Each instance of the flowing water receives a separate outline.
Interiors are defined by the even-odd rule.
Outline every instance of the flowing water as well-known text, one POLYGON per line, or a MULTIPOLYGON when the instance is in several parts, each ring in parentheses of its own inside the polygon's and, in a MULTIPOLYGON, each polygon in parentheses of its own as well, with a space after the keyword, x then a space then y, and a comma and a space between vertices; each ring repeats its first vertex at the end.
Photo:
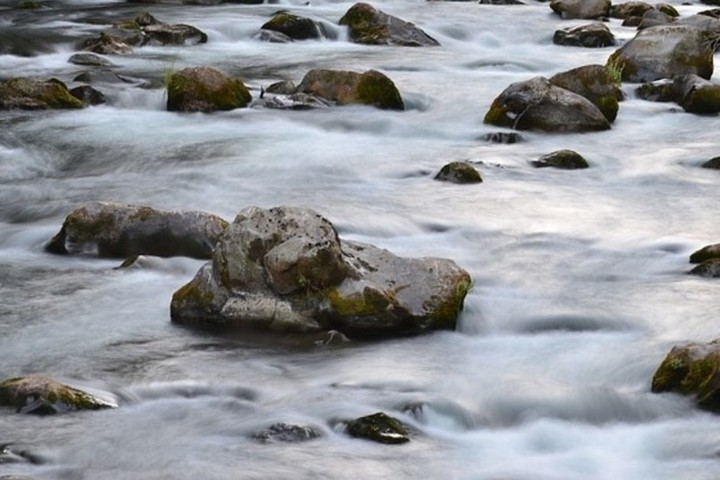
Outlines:
MULTIPOLYGON (((553 31, 586 21, 562 21, 543 3, 503 7, 460 2, 382 1, 375 6, 419 25, 443 45, 435 48, 374 47, 351 44, 343 28, 335 26, 338 39, 281 44, 263 43, 252 38, 269 15, 281 7, 334 25, 352 3, 329 0, 268 5, 160 6, 73 0, 36 11, 1 10, 0 32, 18 48, 5 48, 0 56, 0 75, 70 79, 86 69, 66 62, 78 42, 114 22, 148 10, 163 22, 194 24, 210 36, 205 46, 143 47, 130 56, 112 57, 117 72, 137 81, 95 85, 109 97, 108 104, 77 111, 1 112, 0 124, 0 378, 41 372, 117 400, 121 409, 47 417, 17 415, 8 409, 0 411, 0 443, 30 453, 35 462, 0 463, 0 475, 21 474, 37 479, 448 479, 519 480, 716 479, 720 460, 720 417, 695 409, 690 398, 649 393, 652 374, 672 345, 718 337, 718 283, 685 275, 689 253, 720 238, 717 221, 718 173, 698 166, 718 153, 717 118, 688 115, 673 105, 637 100, 630 83, 612 131, 569 135, 523 133, 524 143, 490 144, 479 137, 498 130, 481 122, 492 100, 510 83, 606 60, 614 48, 584 49, 552 45, 553 31), (377 342, 336 345, 298 335, 200 331, 174 326, 169 319, 169 298, 203 263, 195 260, 146 258, 133 268, 118 270, 116 261, 49 255, 42 248, 71 210, 89 200, 117 201, 170 209, 203 209, 230 219, 245 206, 311 206, 335 223, 343 238, 369 242, 405 256, 448 256, 471 273, 474 282, 456 331, 377 342), (166 113, 161 82, 166 71, 208 64, 242 78, 257 98, 260 88, 283 79, 298 82, 310 68, 379 69, 395 80, 409 109, 400 113, 355 106, 315 111, 280 111, 252 108, 208 115, 166 113), (348 438, 338 422, 378 411, 396 416, 417 430, 411 444, 386 446, 348 438), (260 444, 249 436, 278 421, 316 427, 324 436, 309 442, 260 444), (591 162, 588 171, 533 169, 527 162, 561 147, 577 150, 591 162), (475 162, 485 179, 483 184, 463 186, 432 181, 442 164, 457 160, 475 162)), ((608 24, 621 42, 635 32, 614 19, 608 24)), ((672 2, 686 16, 703 7, 672 2)))

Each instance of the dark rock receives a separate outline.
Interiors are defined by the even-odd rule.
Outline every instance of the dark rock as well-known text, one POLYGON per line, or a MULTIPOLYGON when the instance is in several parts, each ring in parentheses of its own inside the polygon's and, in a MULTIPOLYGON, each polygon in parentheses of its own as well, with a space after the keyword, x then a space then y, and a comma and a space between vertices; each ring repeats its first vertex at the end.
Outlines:
POLYGON ((699 276, 704 277, 712 278, 716 278, 720 277, 720 258, 712 258, 704 261, 688 272, 690 274, 699 276))
POLYGON ((624 98, 619 85, 619 79, 613 77, 608 67, 600 65, 587 65, 564 72, 558 73, 549 79, 550 83, 582 96, 594 104, 609 122, 613 122, 617 115, 619 108, 618 102, 624 98))
POLYGON ((334 103, 316 96, 303 93, 294 93, 287 95, 282 94, 276 95, 266 95, 262 102, 265 107, 273 109, 286 110, 306 110, 332 107, 334 103))
MULTIPOLYGON (((720 8, 716 8, 714 9, 706 10, 699 12, 698 11, 698 15, 702 15, 707 16, 718 19, 720 19, 720 8)), ((719 3, 720 5, 720 0, 719 3)))
POLYGON ((481 140, 491 143, 507 144, 511 144, 518 143, 524 141, 524 139, 522 135, 516 132, 491 132, 493 133, 488 133, 480 137, 480 141, 481 140))
POLYGON ((562 149, 545 155, 534 161, 530 161, 531 165, 537 168, 550 167, 567 170, 582 169, 589 168, 588 162, 578 153, 574 151, 566 149, 562 149))
POLYGON ((107 69, 97 69, 95 70, 82 72, 73 78, 73 82, 94 83, 120 84, 125 83, 134 83, 134 80, 107 69))
POLYGON ((39 375, 33 375, 24 377, 11 378, 0 383, 0 405, 8 406, 17 409, 18 413, 27 413, 45 415, 80 410, 95 410, 116 407, 116 405, 109 403, 90 394, 39 375))
POLYGON ((478 4, 489 5, 524 5, 525 3, 519 0, 479 0, 478 4))
POLYGON ((160 24, 158 25, 148 25, 141 28, 145 36, 144 45, 152 45, 159 46, 170 45, 193 45, 206 43, 208 38, 206 34, 194 26, 181 24, 171 25, 160 24))
POLYGON ((291 43, 295 41, 288 36, 283 33, 275 31, 261 29, 255 36, 256 40, 272 43, 291 43))
POLYGON ((639 31, 636 36, 611 55, 607 63, 617 65, 621 70, 623 80, 633 82, 649 82, 664 78, 671 78, 677 75, 692 73, 704 78, 709 79, 714 69, 713 62, 713 49, 703 31, 695 27, 686 25, 663 25, 639 31))
POLYGON ((673 23, 675 19, 669 15, 656 9, 653 9, 646 12, 641 18, 637 25, 638 30, 646 29, 652 27, 663 25, 667 25, 673 23))
POLYGON ((636 88, 635 92, 638 97, 644 100, 659 102, 671 102, 676 100, 676 93, 672 81, 661 80, 660 81, 649 83, 644 83, 636 88))
POLYGON ((348 422, 347 427, 348 434, 354 437, 361 438, 385 444, 399 444, 406 443, 410 441, 408 428, 402 422, 382 412, 379 412, 374 414, 362 417, 348 422))
POLYGON ((104 94, 90 86, 86 85, 82 85, 74 88, 70 90, 70 94, 81 101, 82 101, 85 106, 92 105, 97 105, 106 103, 106 98, 104 94))
POLYGON ((261 28, 264 30, 274 31, 279 32, 294 40, 320 39, 327 37, 325 30, 322 24, 311 19, 292 14, 288 12, 283 11, 277 13, 267 22, 261 28))
POLYGON ((91 53, 76 53, 69 58, 68 62, 73 64, 85 66, 108 67, 113 66, 113 63, 107 59, 95 54, 91 53))
POLYGON ((477 169, 468 163, 464 162, 452 162, 442 167, 442 168, 434 178, 436 180, 460 184, 475 183, 481 183, 482 179, 480 174, 477 169))
POLYGON ((150 208, 123 204, 96 202, 91 202, 73 212, 66 218, 60 231, 45 247, 48 252, 59 254, 96 254, 102 257, 125 258, 136 255, 152 255, 164 257, 183 256, 205 259, 209 258, 220 236, 227 226, 227 222, 217 216, 201 212, 185 212, 161 211, 150 208))
POLYGON ((375 45, 423 46, 438 46, 438 42, 413 24, 383 12, 366 3, 355 3, 340 20, 338 24, 348 26, 350 39, 356 43, 375 45))
POLYGON ((611 0, 552 0, 549 7, 558 15, 565 19, 601 19, 609 16, 611 5, 611 0))
POLYGON ((584 132, 610 129, 610 124, 599 109, 584 97, 563 88, 557 87, 544 78, 536 77, 530 80, 512 84, 495 99, 484 118, 484 123, 521 130, 536 130, 554 132, 584 132))
POLYGON ((208 113, 220 110, 230 110, 247 106, 252 98, 246 86, 238 79, 234 79, 215 69, 208 67, 197 67, 193 68, 187 68, 171 74, 167 87, 167 111, 200 112, 208 113))
POLYGON ((262 443, 271 443, 275 442, 294 443, 302 442, 315 439, 321 437, 322 433, 312 426, 305 426, 293 425, 281 422, 272 425, 267 428, 252 435, 252 438, 262 443))
POLYGON ((118 38, 106 33, 101 33, 99 37, 95 39, 91 39, 85 42, 82 47, 85 50, 100 54, 113 55, 127 55, 133 53, 133 48, 126 42, 118 38))
MULTIPOLYGON (((720 243, 708 245, 699 250, 695 251, 689 258, 689 262, 694 264, 701 263, 707 260, 711 259, 720 258, 720 243)), ((720 157, 716 158, 720 159, 720 157)))
POLYGON ((252 207, 242 211, 217 244, 212 261, 201 268, 193 280, 174 293, 171 305, 171 317, 174 322, 216 324, 240 327, 251 327, 282 331, 305 331, 336 330, 350 336, 384 336, 453 328, 470 284, 470 276, 450 260, 434 258, 411 259, 398 257, 385 250, 368 245, 340 240, 332 224, 312 210, 287 207, 278 207, 267 210, 252 207))
POLYGON ((676 76, 673 81, 673 88, 676 94, 677 102, 686 111, 690 113, 705 114, 715 114, 720 112, 720 85, 713 83, 698 76, 690 74, 676 76))
POLYGON ((720 412, 720 339, 704 344, 693 343, 683 346, 673 347, 654 374, 651 388, 653 393, 673 392, 695 396, 695 400, 700 407, 714 412, 720 412))
POLYGON ((0 81, 0 110, 19 109, 31 110, 54 109, 72 109, 83 108, 83 103, 72 95, 64 84, 58 81, 40 81, 27 78, 14 78, 4 81, 0 81))
POLYGON ((404 104, 399 92, 393 81, 379 71, 370 70, 361 74, 356 72, 333 70, 312 70, 307 73, 298 87, 297 92, 313 95, 335 102, 339 105, 360 104, 374 106, 381 109, 404 110, 404 104))
POLYGON ((680 16, 679 12, 677 11, 673 5, 666 3, 659 3, 655 5, 655 8, 661 12, 671 17, 675 18, 680 16))
POLYGON ((638 1, 631 1, 623 3, 618 3, 611 6, 610 16, 614 18, 625 19, 629 17, 642 17, 646 12, 655 8, 649 3, 638 1))
POLYGON ((716 169, 716 170, 720 169, 720 155, 719 157, 715 157, 702 164, 702 168, 712 169, 716 169))
POLYGON ((574 46, 592 48, 597 48, 615 45, 615 40, 614 36, 610 30, 605 24, 598 22, 577 27, 558 30, 554 33, 553 42, 556 44, 566 46, 574 46))
POLYGON ((295 93, 297 86, 291 81, 287 80, 274 83, 267 87, 265 90, 266 93, 275 94, 283 94, 287 95, 295 93))

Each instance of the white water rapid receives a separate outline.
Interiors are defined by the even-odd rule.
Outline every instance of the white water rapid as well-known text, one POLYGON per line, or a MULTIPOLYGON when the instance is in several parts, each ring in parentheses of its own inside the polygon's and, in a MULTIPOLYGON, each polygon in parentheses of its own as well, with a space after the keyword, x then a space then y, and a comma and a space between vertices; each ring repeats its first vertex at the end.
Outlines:
MULTIPOLYGON (((270 14, 282 8, 335 25, 352 2, 331 0, 255 5, 175 6, 74 0, 24 12, 9 8, 16 2, 0 3, 0 33, 26 38, 33 55, 0 54, 0 78, 21 76, 68 81, 87 68, 67 63, 78 41, 146 10, 164 22, 192 24, 208 34, 207 44, 181 47, 141 47, 130 56, 110 56, 116 71, 138 82, 95 85, 108 96, 108 104, 75 111, 0 111, 0 379, 40 372, 120 401, 118 410, 38 417, 0 408, 0 442, 36 460, 0 463, 0 475, 24 475, 33 479, 112 480, 124 479, 605 480, 716 480, 720 474, 720 417, 697 409, 689 397, 649 392, 652 375, 672 345, 720 337, 720 283, 687 275, 689 253, 720 238, 717 216, 719 172, 698 167, 720 153, 717 117, 686 114, 677 105, 637 100, 632 83, 622 85, 626 97, 611 131, 587 134, 523 133, 524 143, 490 144, 480 137, 500 129, 481 123, 491 101, 510 83, 605 61, 616 47, 587 49, 553 45, 554 30, 589 23, 555 17, 547 4, 530 0, 520 7, 419 0, 378 0, 375 7, 418 25, 441 43, 440 47, 407 48, 354 45, 340 26, 337 39, 279 44, 256 41, 254 35, 270 14), (119 261, 50 255, 42 249, 73 209, 90 200, 113 201, 170 209, 206 210, 230 220, 245 206, 309 206, 331 220, 344 238, 372 243, 404 256, 446 256, 471 273, 474 281, 456 331, 383 341, 324 346, 300 335, 249 333, 220 334, 172 325, 169 315, 170 295, 194 275, 202 261, 148 258, 132 269, 115 269, 119 261), (310 68, 378 69, 394 80, 410 109, 399 113, 358 106, 309 111, 286 111, 252 108, 209 114, 166 113, 162 79, 166 70, 210 64, 243 79, 257 98, 260 88, 281 80, 299 81, 310 68), (389 413, 415 428, 411 443, 395 446, 352 439, 336 423, 378 411, 389 413), (276 422, 312 425, 324 435, 309 442, 261 444, 249 436, 276 422), (588 170, 533 169, 528 162, 559 148, 575 149, 591 163, 588 170), (484 183, 464 186, 432 180, 442 165, 455 160, 475 162, 484 183)), ((621 44, 636 33, 613 18, 607 23, 621 44)), ((708 7, 671 1, 683 16, 708 7)))

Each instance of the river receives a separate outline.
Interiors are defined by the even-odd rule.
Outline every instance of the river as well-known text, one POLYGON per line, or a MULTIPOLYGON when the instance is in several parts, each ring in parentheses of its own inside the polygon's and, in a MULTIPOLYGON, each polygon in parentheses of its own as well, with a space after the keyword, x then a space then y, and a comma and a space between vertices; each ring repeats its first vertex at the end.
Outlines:
MULTIPOLYGON (((350 43, 343 28, 335 26, 339 39, 278 44, 259 42, 253 36, 271 13, 282 8, 334 24, 353 3, 329 0, 268 5, 167 6, 54 0, 40 11, 11 10, 12 1, 0 3, 0 31, 24 40, 32 56, 0 54, 0 76, 56 77, 68 82, 85 68, 67 62, 77 42, 109 24, 147 10, 163 22, 192 24, 209 34, 208 44, 183 47, 141 47, 131 56, 112 56, 117 71, 137 82, 99 85, 109 103, 76 111, 0 111, 0 378, 40 372, 116 399, 121 409, 47 417, 19 415, 0 409, 0 443, 31 453, 37 462, 0 463, 0 475, 27 475, 34 479, 229 479, 686 480, 716 479, 720 461, 720 417, 695 409, 690 398, 649 392, 652 375, 672 345, 715 339, 720 301, 717 282, 686 275, 690 252, 720 240, 717 218, 718 173, 698 166, 718 154, 717 117, 688 115, 675 105, 637 100, 632 83, 622 85, 626 96, 612 130, 588 134, 523 133, 523 143, 491 144, 480 137, 499 130, 481 122, 491 102, 508 84, 592 63, 603 63, 616 48, 585 49, 552 45, 553 31, 588 22, 559 19, 546 4, 529 0, 525 6, 484 6, 472 2, 378 1, 374 6, 419 25, 442 44, 432 48, 377 47, 350 43), (191 278, 203 262, 184 258, 147 258, 131 269, 117 269, 117 260, 47 255, 42 248, 74 208, 91 200, 126 202, 159 208, 205 210, 230 220, 247 205, 312 207, 333 222, 343 238, 368 242, 405 256, 449 257, 471 273, 474 281, 456 331, 383 341, 325 345, 314 337, 244 332, 222 333, 180 327, 169 322, 170 295, 191 278), (250 108, 206 115, 166 113, 160 81, 167 70, 209 64, 243 79, 256 98, 263 87, 280 80, 299 82, 310 68, 378 69, 394 80, 410 109, 400 113, 356 106, 312 111, 284 111, 250 108), (416 429, 411 443, 400 446, 381 445, 347 437, 338 422, 378 411, 390 413, 416 429), (303 443, 257 443, 251 434, 276 422, 313 425, 323 437, 303 443), (586 157, 592 168, 575 171, 532 168, 528 162, 559 148, 572 148, 586 157), (483 184, 459 185, 432 180, 443 164, 457 160, 474 162, 484 177, 483 184)), ((621 43, 636 31, 613 19, 607 24, 621 43)), ((671 1, 683 16, 699 12, 704 6, 671 1)))

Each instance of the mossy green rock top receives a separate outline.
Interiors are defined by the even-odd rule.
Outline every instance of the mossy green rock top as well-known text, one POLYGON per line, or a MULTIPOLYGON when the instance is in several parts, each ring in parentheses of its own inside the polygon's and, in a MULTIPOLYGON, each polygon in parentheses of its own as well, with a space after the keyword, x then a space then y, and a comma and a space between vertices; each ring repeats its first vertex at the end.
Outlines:
POLYGON ((87 393, 43 376, 35 375, 25 377, 11 378, 0 383, 0 405, 8 406, 17 409, 19 413, 49 414, 62 413, 78 410, 95 410, 116 407, 114 404, 107 402, 87 393))
POLYGON ((355 3, 340 20, 338 24, 347 26, 351 40, 356 43, 375 45, 421 46, 435 46, 440 45, 437 41, 415 25, 381 11, 366 3, 355 3))
POLYGON ((714 69, 713 59, 714 51, 708 33, 699 28, 689 25, 670 24, 651 27, 639 31, 634 38, 629 41, 611 55, 608 60, 608 64, 616 65, 622 69, 622 80, 633 82, 649 82, 665 78, 672 78, 677 75, 694 74, 706 79, 710 78, 714 69))
POLYGON ((702 408, 720 413, 720 338, 705 344, 692 343, 684 346, 673 347, 655 373, 652 382, 652 391, 656 393, 671 392, 695 395, 697 404, 702 408))
POLYGON ((196 67, 184 69, 171 75, 167 87, 167 111, 200 112, 209 113, 215 111, 230 110, 247 106, 252 98, 246 86, 238 79, 234 79, 215 69, 208 67, 196 67))
POLYGON ((537 160, 530 162, 533 167, 540 168, 549 167, 567 170, 584 169, 589 168, 589 164, 583 156, 573 150, 563 149, 544 155, 537 160))
POLYGON ((174 293, 171 305, 171 318, 178 323, 219 324, 238 327, 249 327, 281 331, 312 331, 336 330, 355 337, 378 337, 454 328, 471 282, 470 275, 450 260, 438 258, 403 258, 371 245, 340 240, 332 223, 312 210, 292 207, 259 208, 252 207, 242 211, 223 235, 216 248, 211 262, 203 266, 192 281, 174 293))
POLYGON ((450 162, 442 167, 438 174, 433 178, 436 180, 460 184, 477 183, 482 183, 482 178, 479 171, 473 166, 466 162, 450 162))
POLYGON ((322 25, 309 18, 303 17, 283 11, 275 14, 269 21, 262 25, 261 29, 268 30, 282 33, 292 39, 296 40, 319 39, 326 36, 322 25))
POLYGON ((29 110, 58 109, 79 109, 84 107, 83 102, 71 95, 68 89, 61 81, 40 81, 27 78, 14 78, 4 81, 0 81, 0 110, 20 109, 29 110))
POLYGON ((399 444, 406 443, 410 441, 408 428, 402 422, 382 412, 379 412, 374 414, 362 417, 348 422, 347 427, 347 431, 351 436, 386 444, 399 444))
POLYGON ((565 89, 582 96, 594 104, 611 124, 616 119, 619 108, 619 103, 623 98, 623 94, 620 88, 619 78, 614 78, 604 65, 590 64, 553 75, 549 80, 551 84, 565 89))
POLYGON ((381 72, 374 70, 370 70, 363 73, 349 71, 316 69, 308 72, 298 87, 297 92, 309 94, 335 102, 339 105, 360 104, 374 106, 381 109, 404 110, 404 104, 400 94, 393 81, 381 72))
POLYGON ((167 211, 157 210, 150 207, 106 202, 89 202, 70 213, 66 218, 59 232, 48 243, 45 248, 51 253, 62 254, 88 254, 114 258, 125 258, 137 255, 152 255, 165 257, 182 256, 205 259, 209 258, 221 234, 229 223, 217 216, 203 212, 191 211, 167 211))

